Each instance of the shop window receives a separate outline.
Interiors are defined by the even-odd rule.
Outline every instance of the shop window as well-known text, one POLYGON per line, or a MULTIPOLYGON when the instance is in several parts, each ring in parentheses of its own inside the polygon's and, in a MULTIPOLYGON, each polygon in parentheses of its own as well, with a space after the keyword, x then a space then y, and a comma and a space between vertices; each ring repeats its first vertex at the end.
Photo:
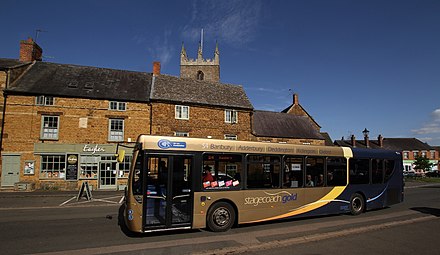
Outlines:
POLYGON ((41 139, 56 140, 58 139, 59 129, 59 116, 47 116, 43 115, 42 118, 41 137, 41 139))
POLYGON ((124 141, 124 120, 122 119, 109 119, 109 141, 124 141))
POLYGON ((202 184, 204 189, 239 189, 241 186, 242 160, 242 156, 233 154, 204 154, 203 159, 202 180, 202 184))
POLYGON ((41 158, 40 179, 65 179, 66 162, 66 158, 65 155, 42 155, 41 158))
POLYGON ((83 179, 97 179, 98 171, 98 166, 100 158, 99 156, 81 156, 80 161, 80 178, 83 179))
POLYGON ((253 156, 248 156, 247 175, 247 187, 251 189, 254 188, 280 188, 280 158, 277 156, 275 156, 251 155, 253 156))
POLYGON ((118 177, 121 178, 128 178, 131 164, 132 156, 125 156, 123 162, 119 163, 119 173, 118 177))

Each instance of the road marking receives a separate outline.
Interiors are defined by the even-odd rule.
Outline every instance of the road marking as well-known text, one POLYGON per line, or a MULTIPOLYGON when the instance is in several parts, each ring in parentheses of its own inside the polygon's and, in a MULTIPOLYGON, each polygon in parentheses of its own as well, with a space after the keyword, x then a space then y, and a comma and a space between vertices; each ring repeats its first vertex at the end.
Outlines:
POLYGON ((59 205, 60 206, 62 206, 70 202, 71 201, 77 197, 75 196, 73 196, 73 197, 64 202, 59 205))
POLYGON ((292 226, 274 229, 251 231, 247 233, 235 233, 228 235, 222 235, 202 237, 154 242, 148 242, 92 248, 79 249, 45 253, 36 253, 40 255, 87 254, 120 253, 180 246, 185 245, 203 244, 216 243, 222 241, 235 241, 237 245, 227 248, 203 251, 191 254, 201 254, 205 255, 212 254, 220 255, 225 254, 236 254, 269 249, 277 247, 285 247, 294 244, 298 244, 327 239, 382 229, 397 226, 438 219, 438 217, 432 215, 403 220, 389 222, 374 225, 368 224, 364 227, 359 227, 317 234, 279 240, 264 242, 259 242, 258 237, 279 236, 280 232, 287 233, 299 233, 328 228, 329 227, 334 227, 351 225, 357 223, 365 223, 373 221, 412 215, 416 216, 421 214, 419 212, 411 211, 405 211, 384 215, 380 215, 372 217, 358 218, 346 219, 348 218, 322 223, 314 223, 297 226, 292 226), (239 241, 245 237, 246 240, 239 241))

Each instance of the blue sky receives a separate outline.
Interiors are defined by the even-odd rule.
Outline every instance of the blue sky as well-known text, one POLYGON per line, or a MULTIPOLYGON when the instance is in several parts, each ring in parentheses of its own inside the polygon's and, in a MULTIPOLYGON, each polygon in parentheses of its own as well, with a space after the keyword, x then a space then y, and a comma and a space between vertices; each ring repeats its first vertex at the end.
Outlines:
POLYGON ((162 73, 178 76, 181 46, 183 41, 189 57, 195 58, 202 27, 204 31, 204 58, 212 58, 216 40, 219 44, 222 82, 243 85, 255 109, 281 111, 292 103, 292 92, 298 93, 301 104, 333 139, 349 138, 352 133, 361 140, 363 128, 370 130, 370 138, 375 139, 380 133, 385 137, 415 137, 432 145, 440 145, 440 0, 354 0, 216 1, 202 0, 184 1, 47 1, 1 0, 0 23, 3 24, 0 45, 0 58, 18 58, 20 40, 35 36, 37 29, 48 31, 39 33, 37 41, 43 49, 44 61, 151 72, 153 61, 162 61, 162 73))

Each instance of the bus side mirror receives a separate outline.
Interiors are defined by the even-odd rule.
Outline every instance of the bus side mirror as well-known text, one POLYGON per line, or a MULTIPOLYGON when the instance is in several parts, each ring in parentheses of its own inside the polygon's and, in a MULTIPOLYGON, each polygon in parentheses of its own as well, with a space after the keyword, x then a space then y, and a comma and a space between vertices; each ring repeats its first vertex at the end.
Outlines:
POLYGON ((118 154, 115 155, 117 159, 118 164, 119 163, 122 163, 124 160, 125 154, 125 150, 120 150, 119 149, 118 154))

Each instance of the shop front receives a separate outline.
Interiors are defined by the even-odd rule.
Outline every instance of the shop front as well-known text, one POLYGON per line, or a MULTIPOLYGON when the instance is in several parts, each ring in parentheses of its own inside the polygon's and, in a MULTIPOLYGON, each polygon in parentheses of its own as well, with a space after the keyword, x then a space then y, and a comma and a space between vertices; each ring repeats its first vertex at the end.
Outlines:
POLYGON ((117 144, 59 144, 35 143, 34 154, 35 162, 28 161, 28 163, 33 163, 35 167, 35 176, 37 180, 37 187, 41 189, 76 190, 81 186, 83 182, 87 181, 92 189, 109 190, 120 190, 125 188, 127 182, 132 156, 132 150, 125 148, 126 154, 123 162, 118 163, 115 156, 117 144))

